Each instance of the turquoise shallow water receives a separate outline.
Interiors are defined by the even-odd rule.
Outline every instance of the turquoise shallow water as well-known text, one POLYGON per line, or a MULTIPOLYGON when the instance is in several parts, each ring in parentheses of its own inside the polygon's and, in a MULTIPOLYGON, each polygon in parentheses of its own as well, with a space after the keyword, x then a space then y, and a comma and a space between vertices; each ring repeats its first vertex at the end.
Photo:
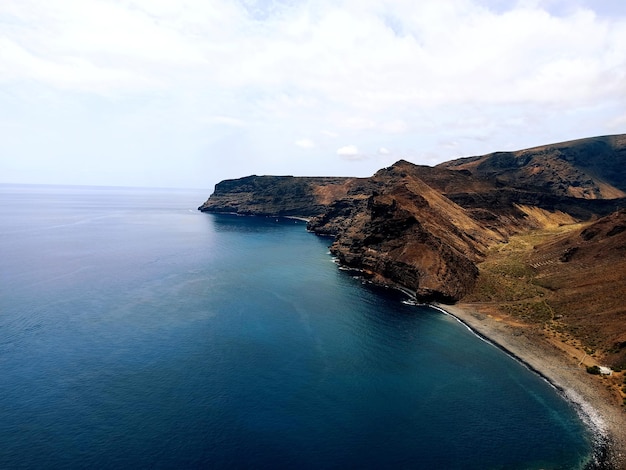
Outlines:
POLYGON ((0 186, 0 468, 416 468, 483 469, 578 468, 591 452, 590 437, 576 413, 550 385, 451 318, 427 307, 409 306, 394 292, 370 288, 336 267, 327 252, 328 240, 307 233, 301 221, 202 214, 194 209, 207 195, 201 192, 102 188, 0 186))

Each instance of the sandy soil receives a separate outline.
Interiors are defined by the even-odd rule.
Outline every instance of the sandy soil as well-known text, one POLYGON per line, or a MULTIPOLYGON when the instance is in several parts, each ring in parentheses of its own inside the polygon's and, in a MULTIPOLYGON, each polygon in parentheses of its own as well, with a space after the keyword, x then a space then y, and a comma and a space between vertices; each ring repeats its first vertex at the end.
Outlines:
POLYGON ((586 372, 585 365, 595 365, 594 359, 546 334, 538 327, 528 326, 510 321, 505 317, 483 313, 475 304, 458 304, 454 306, 444 305, 434 305, 452 315, 547 379, 578 407, 582 417, 598 436, 598 458, 609 463, 597 468, 626 469, 626 413, 609 379, 591 375, 586 372))

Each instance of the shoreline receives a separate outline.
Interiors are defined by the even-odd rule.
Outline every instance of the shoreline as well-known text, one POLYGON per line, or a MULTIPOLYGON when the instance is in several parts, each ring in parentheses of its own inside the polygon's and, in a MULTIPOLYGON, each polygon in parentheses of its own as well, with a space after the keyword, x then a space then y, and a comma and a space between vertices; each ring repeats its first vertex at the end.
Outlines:
POLYGON ((588 374, 578 359, 571 356, 544 337, 539 330, 530 326, 517 324, 479 312, 472 304, 445 305, 433 302, 432 307, 455 318, 483 339, 497 347, 524 365, 547 381, 561 393, 565 399, 574 405, 584 422, 591 430, 594 437, 593 448, 593 459, 588 467, 603 469, 626 469, 626 414, 615 401, 615 397, 607 389, 601 378, 588 374))
MULTIPOLYGON (((574 406, 578 414, 592 434, 592 455, 584 470, 626 470, 626 412, 620 405, 602 378, 588 374, 584 366, 597 363, 587 355, 577 357, 572 355, 573 351, 555 338, 547 338, 541 326, 520 323, 499 313, 484 311, 485 304, 459 303, 452 305, 437 303, 420 303, 416 298, 416 292, 392 282, 376 282, 368 279, 366 282, 398 290, 411 299, 414 305, 427 305, 451 316, 468 328, 480 338, 498 348, 548 382, 565 399, 574 406)), ((275 216, 296 220, 307 221, 307 217, 295 216, 275 216)), ((346 269, 362 273, 352 268, 342 267, 346 269)), ((239 216, 245 215, 234 213, 239 216)))

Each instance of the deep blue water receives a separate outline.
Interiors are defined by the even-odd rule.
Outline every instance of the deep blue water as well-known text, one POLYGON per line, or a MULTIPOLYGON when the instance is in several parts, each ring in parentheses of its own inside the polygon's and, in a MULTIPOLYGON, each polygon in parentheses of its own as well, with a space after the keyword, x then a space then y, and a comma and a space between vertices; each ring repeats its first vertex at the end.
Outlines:
POLYGON ((0 186, 0 468, 365 468, 488 469, 577 468, 591 452, 590 436, 573 409, 547 383, 446 315, 429 308, 404 305, 397 293, 369 288, 335 266, 327 252, 329 241, 306 232, 302 221, 203 214, 194 209, 208 196, 204 192, 100 188, 13 186, 0 186))

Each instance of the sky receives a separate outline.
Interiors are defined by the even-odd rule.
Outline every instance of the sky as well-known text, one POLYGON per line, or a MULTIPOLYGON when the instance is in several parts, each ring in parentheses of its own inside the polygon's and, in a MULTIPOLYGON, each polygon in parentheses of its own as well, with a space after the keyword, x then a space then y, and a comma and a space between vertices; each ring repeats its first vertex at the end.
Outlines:
POLYGON ((368 176, 400 159, 427 166, 464 156, 518 149, 590 136, 626 133, 626 3, 622 0, 27 0, 1 0, 0 5, 0 183, 59 184, 208 188, 224 179, 256 174, 315 176, 368 176))

